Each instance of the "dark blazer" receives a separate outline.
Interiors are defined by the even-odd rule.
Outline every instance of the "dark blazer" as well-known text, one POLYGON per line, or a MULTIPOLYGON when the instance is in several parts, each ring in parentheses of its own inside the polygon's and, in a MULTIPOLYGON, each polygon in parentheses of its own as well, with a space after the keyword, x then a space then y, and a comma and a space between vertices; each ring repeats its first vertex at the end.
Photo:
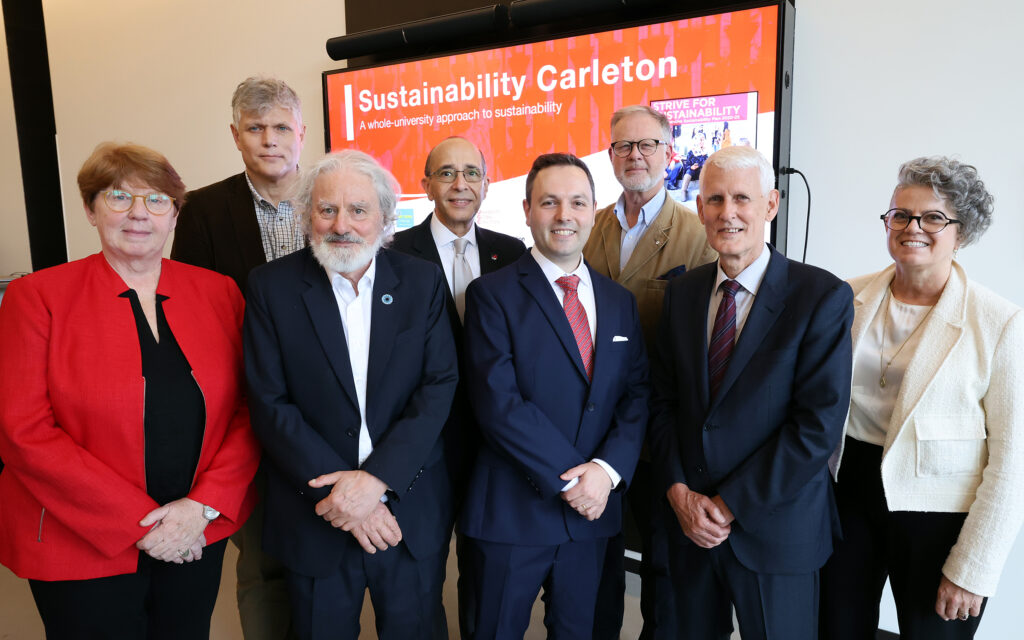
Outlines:
MULTIPOLYGON (((838 443, 849 404, 852 357, 850 330, 853 314, 851 288, 826 271, 787 259, 772 248, 768 268, 735 346, 718 397, 709 398, 707 343, 708 306, 717 271, 717 262, 700 267, 672 280, 667 288, 658 345, 652 356, 651 449, 662 476, 661 492, 678 481, 707 496, 720 495, 736 517, 728 540, 740 562, 753 571, 771 573, 806 573, 820 568, 831 553, 833 536, 839 533, 827 462, 838 443)), ((684 536, 676 523, 672 535, 684 536)))
POLYGON ((252 195, 243 172, 186 194, 185 203, 180 211, 171 252, 172 259, 213 270, 233 278, 244 295, 247 295, 247 276, 252 269, 266 262, 259 226, 256 218, 252 195))
POLYGON ((484 442, 474 467, 459 522, 463 534, 490 542, 526 545, 556 545, 572 540, 587 540, 613 536, 621 530, 621 492, 612 493, 603 516, 590 523, 559 497, 565 482, 558 477, 567 470, 596 457, 606 461, 623 477, 619 489, 631 480, 644 436, 648 412, 647 359, 634 296, 624 288, 591 269, 597 312, 593 381, 588 380, 576 342, 558 299, 533 256, 527 253, 512 265, 476 280, 468 287, 465 332, 467 383, 484 442))
MULTIPOLYGON (((329 278, 308 247, 252 271, 244 330, 245 361, 253 428, 265 448, 268 470, 264 548, 295 572, 308 576, 330 575, 344 558, 362 558, 364 553, 350 534, 333 528, 313 511, 316 503, 328 495, 330 487, 311 489, 307 481, 326 472, 358 469, 359 408, 341 318, 329 278)), ((439 552, 448 541, 452 507, 449 482, 439 435, 448 415, 458 376, 452 335, 444 315, 443 276, 437 268, 422 261, 384 249, 377 256, 368 365, 366 421, 375 448, 361 468, 388 484, 389 506, 402 529, 404 542, 415 557, 439 552)))
MULTIPOLYGON (((446 454, 455 487, 463 486, 471 469, 479 443, 478 429, 473 418, 465 383, 464 367, 460 366, 460 380, 449 419, 444 429, 446 454)), ((480 274, 485 275, 512 263, 526 252, 523 241, 511 236, 482 228, 476 225, 476 238, 480 256, 480 274)), ((390 248, 431 262, 443 268, 430 228, 432 214, 419 224, 396 234, 390 248)), ((452 294, 446 283, 446 306, 461 363, 463 329, 452 294)))

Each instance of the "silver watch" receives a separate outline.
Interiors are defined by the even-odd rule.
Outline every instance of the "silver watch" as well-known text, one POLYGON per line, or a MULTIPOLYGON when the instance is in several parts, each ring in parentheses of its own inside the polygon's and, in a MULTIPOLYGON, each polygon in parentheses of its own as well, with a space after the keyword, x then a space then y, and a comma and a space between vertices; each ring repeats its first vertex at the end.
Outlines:
POLYGON ((203 516, 206 520, 210 521, 214 520, 220 516, 220 512, 212 507, 207 505, 203 505, 203 516))

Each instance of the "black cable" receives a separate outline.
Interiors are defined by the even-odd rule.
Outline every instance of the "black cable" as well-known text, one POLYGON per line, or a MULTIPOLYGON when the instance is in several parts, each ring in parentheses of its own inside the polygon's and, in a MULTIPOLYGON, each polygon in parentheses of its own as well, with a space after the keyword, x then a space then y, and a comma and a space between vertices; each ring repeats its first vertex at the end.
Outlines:
POLYGON ((807 213, 805 219, 805 235, 802 258, 802 262, 806 263, 806 259, 809 235, 809 226, 811 206, 811 194, 808 181, 806 177, 800 170, 790 167, 784 167, 779 171, 783 174, 798 174, 804 182, 807 193, 807 213))

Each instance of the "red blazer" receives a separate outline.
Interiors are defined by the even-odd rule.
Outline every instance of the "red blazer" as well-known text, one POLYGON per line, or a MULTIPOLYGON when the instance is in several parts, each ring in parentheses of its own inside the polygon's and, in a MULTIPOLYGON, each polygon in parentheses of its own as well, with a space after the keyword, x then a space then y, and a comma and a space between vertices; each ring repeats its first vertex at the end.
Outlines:
MULTIPOLYGON (((144 382, 135 319, 128 299, 118 296, 128 288, 100 253, 77 261, 44 270, 12 282, 0 307, 0 455, 6 466, 0 474, 0 562, 23 578, 46 580, 87 579, 135 572, 139 553, 134 545, 148 530, 137 523, 158 504, 145 493, 144 382)), ((241 329, 244 302, 236 286, 227 276, 164 259, 157 293, 168 296, 162 306, 168 323, 189 362, 206 402, 206 425, 197 471, 188 497, 222 512, 204 531, 209 543, 235 532, 250 514, 255 497, 251 482, 259 462, 259 448, 250 428, 243 392, 241 329)))

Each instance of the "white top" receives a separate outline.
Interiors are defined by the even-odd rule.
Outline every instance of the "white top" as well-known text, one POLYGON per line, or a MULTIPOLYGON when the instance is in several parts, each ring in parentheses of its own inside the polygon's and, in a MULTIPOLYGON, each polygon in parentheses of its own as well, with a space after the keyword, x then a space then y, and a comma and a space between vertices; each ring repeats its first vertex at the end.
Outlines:
MULTIPOLYGON (((440 222, 435 214, 431 216, 430 225, 430 230, 437 249, 448 286, 450 291, 454 292, 453 277, 453 267, 455 255, 454 243, 458 236, 440 222)), ((474 221, 464 238, 468 241, 465 252, 465 256, 474 280, 480 276, 480 260, 474 221)))
MULTIPOLYGON (((736 323, 735 338, 737 341, 744 326, 753 302, 767 269, 770 259, 770 251, 766 244, 759 257, 734 279, 742 287, 735 293, 736 315, 736 323)), ((723 270, 719 261, 717 268, 717 275, 709 302, 707 326, 707 343, 710 344, 715 320, 719 306, 724 295, 720 287, 721 283, 729 279, 723 270)))
POLYGON ((850 411, 848 419, 847 435, 857 440, 881 446, 885 443, 888 429, 906 369, 921 342, 921 332, 914 333, 932 307, 906 304, 892 297, 890 292, 888 303, 879 308, 859 346, 854 364, 850 411), (886 385, 882 388, 878 382, 884 369, 886 385), (891 358, 893 363, 884 368, 891 358))
POLYGON ((620 244, 620 270, 623 270, 643 235, 659 214, 665 202, 667 192, 663 187, 660 191, 641 207, 637 222, 631 229, 628 225, 625 214, 625 201, 624 194, 620 196, 613 209, 622 229, 620 244))
MULTIPOLYGON (((572 272, 567 273, 548 259, 534 246, 531 250, 531 254, 538 264, 552 287, 560 305, 564 306, 564 289, 554 281, 565 275, 577 275, 580 279, 577 289, 577 296, 586 313, 592 341, 596 346, 596 304, 591 275, 583 260, 581 255, 577 266, 572 272)), ((621 482, 621 475, 603 460, 595 458, 591 460, 601 466, 608 474, 611 480, 613 488, 621 482)), ((578 478, 574 478, 563 487, 562 492, 567 491, 578 484, 578 478)))
POLYGON ((366 271, 358 282, 358 295, 351 282, 339 273, 329 271, 332 287, 341 316, 360 413, 359 444, 358 462, 360 467, 373 451, 373 447, 366 421, 367 374, 371 325, 373 282, 375 275, 376 258, 374 256, 366 271))

